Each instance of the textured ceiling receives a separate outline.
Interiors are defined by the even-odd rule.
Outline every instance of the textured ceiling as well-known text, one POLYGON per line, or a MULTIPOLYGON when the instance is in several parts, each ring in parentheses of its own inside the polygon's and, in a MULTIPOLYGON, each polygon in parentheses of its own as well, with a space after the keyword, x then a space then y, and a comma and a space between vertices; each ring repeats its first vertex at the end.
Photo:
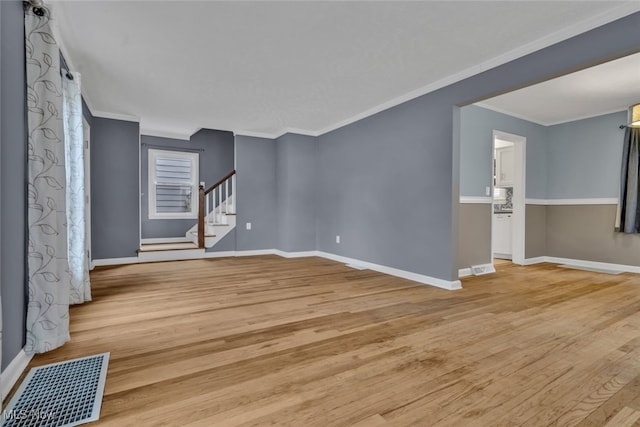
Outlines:
POLYGON ((50 1, 63 51, 74 69, 82 73, 83 90, 93 112, 99 116, 140 120, 142 133, 186 137, 200 128, 224 129, 246 134, 276 136, 288 130, 316 135, 382 109, 584 31, 640 9, 640 2, 591 1, 437 2, 301 2, 85 1, 50 1))
POLYGON ((636 54, 532 86, 481 102, 479 105, 544 125, 551 125, 623 110, 634 104, 640 103, 640 54, 636 54))

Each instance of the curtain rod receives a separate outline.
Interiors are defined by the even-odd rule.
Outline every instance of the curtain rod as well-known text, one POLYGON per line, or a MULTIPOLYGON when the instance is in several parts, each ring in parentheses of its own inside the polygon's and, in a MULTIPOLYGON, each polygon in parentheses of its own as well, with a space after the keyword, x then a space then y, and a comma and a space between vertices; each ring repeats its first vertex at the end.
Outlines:
POLYGON ((67 63, 66 60, 62 54, 60 54, 60 69, 61 75, 65 75, 69 80, 74 80, 74 78, 70 71, 70 68, 67 63))
POLYGON ((144 146, 152 148, 165 149, 177 151, 184 151, 199 152, 203 152, 206 150, 203 148, 195 148, 177 147, 167 146, 157 145, 146 143, 141 143, 142 146, 144 146))
POLYGON ((45 15, 48 11, 47 10, 44 6, 44 4, 43 0, 25 0, 27 1, 23 1, 23 6, 25 10, 32 8, 35 15, 41 17, 45 15))

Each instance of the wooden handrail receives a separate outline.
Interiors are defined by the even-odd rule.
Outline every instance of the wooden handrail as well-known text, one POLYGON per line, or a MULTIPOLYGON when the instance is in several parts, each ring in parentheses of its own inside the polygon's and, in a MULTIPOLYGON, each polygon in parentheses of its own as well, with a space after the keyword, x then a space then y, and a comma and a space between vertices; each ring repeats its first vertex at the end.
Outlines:
POLYGON ((209 193, 224 182, 225 181, 231 177, 236 174, 236 170, 233 170, 230 172, 207 189, 204 192, 205 195, 209 193))
POLYGON ((199 186, 199 199, 198 222, 197 232, 198 242, 198 248, 203 249, 205 248, 205 227, 204 223, 205 215, 205 192, 204 187, 201 183, 199 186))

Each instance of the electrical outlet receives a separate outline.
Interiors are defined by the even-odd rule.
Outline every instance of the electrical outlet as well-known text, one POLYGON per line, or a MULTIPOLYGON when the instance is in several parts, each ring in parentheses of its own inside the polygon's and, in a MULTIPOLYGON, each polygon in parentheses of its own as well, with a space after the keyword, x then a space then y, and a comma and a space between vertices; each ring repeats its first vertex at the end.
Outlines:
POLYGON ((336 243, 339 244, 340 244, 340 235, 336 235, 336 243))
POLYGON ((246 230, 250 230, 252 229, 252 225, 251 222, 247 222, 246 225, 246 230))
POLYGON ((486 186, 485 188, 485 192, 486 196, 490 196, 491 194, 490 186, 486 186))

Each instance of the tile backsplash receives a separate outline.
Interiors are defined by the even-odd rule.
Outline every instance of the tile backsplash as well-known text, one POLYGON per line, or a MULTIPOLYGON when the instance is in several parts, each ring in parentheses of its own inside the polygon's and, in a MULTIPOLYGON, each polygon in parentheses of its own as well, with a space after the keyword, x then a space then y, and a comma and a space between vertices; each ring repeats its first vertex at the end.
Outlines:
POLYGON ((513 193, 513 187, 506 187, 506 201, 503 203, 494 203, 494 211, 512 211, 513 209, 512 201, 513 193))

